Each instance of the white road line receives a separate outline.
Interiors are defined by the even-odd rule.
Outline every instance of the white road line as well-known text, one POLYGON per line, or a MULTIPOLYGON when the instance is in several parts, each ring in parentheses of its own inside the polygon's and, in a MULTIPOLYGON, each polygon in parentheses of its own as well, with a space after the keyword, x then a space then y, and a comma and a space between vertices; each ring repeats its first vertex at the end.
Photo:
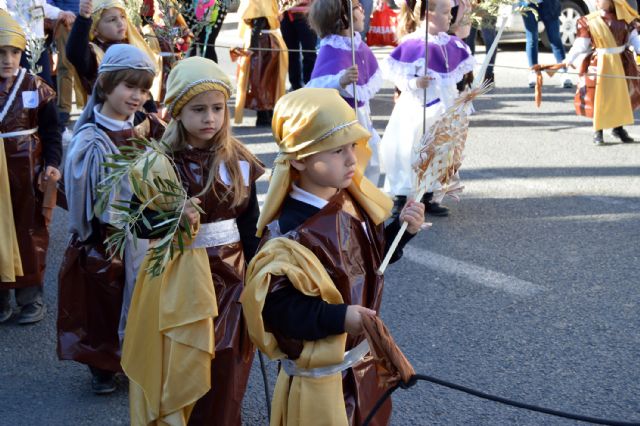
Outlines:
POLYGON ((476 284, 495 289, 520 296, 531 296, 546 289, 544 287, 527 281, 463 261, 458 260, 427 250, 411 246, 407 246, 404 250, 404 257, 413 262, 423 266, 432 270, 464 278, 476 284))

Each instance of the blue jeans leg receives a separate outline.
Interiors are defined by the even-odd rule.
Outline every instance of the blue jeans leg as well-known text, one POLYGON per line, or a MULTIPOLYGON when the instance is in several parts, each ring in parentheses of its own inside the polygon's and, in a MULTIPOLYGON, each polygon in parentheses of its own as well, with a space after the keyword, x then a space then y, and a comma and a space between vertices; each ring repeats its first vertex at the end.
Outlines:
POLYGON ((530 11, 529 11, 522 15, 525 28, 526 32, 526 51, 529 67, 531 67, 536 64, 538 64, 538 43, 539 39, 538 28, 538 23, 534 14, 530 11))
POLYGON ((549 40, 553 53, 557 63, 562 62, 565 58, 565 52, 563 44, 561 39, 560 32, 560 22, 558 18, 548 18, 543 21, 545 27, 545 31, 549 40))

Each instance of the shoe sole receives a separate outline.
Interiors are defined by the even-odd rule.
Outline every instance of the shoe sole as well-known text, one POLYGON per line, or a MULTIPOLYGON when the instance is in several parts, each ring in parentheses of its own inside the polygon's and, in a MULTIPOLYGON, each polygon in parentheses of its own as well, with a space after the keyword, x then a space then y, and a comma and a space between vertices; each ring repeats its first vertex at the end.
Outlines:
POLYGON ((36 323, 42 321, 47 311, 46 304, 42 309, 41 314, 37 316, 25 318, 18 318, 18 324, 25 325, 36 323))
POLYGON ((11 310, 9 310, 8 313, 1 317, 0 318, 0 323, 3 323, 7 321, 12 317, 13 313, 13 311, 11 310))
POLYGON ((92 389, 92 392, 96 395, 104 395, 112 393, 116 391, 117 387, 115 386, 112 388, 104 389, 100 390, 96 390, 92 389))

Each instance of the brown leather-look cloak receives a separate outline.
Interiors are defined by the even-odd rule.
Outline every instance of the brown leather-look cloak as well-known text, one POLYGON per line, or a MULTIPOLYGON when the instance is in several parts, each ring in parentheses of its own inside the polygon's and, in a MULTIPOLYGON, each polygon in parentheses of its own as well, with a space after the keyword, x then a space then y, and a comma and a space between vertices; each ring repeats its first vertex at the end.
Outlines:
MULTIPOLYGON (((9 182, 14 220, 24 276, 16 277, 16 282, 0 283, 0 289, 29 287, 43 284, 46 258, 49 242, 49 235, 42 212, 43 193, 37 188, 37 179, 44 166, 42 140, 37 132, 30 135, 5 138, 1 149, 5 150, 9 174, 9 182)), ((38 127, 38 109, 55 98, 55 91, 39 78, 27 73, 16 96, 5 117, 0 123, 0 132, 5 133, 32 129, 38 127), (22 93, 32 91, 38 92, 38 107, 25 108, 22 93)), ((12 88, 0 92, 0 109, 4 109, 12 88)))
MULTIPOLYGON (((383 224, 376 226, 352 199, 348 192, 343 190, 330 199, 327 205, 297 228, 282 235, 301 244, 314 253, 327 272, 342 296, 344 303, 348 305, 361 305, 379 312, 383 290, 384 278, 375 273, 384 258, 385 238, 383 224)), ((343 389, 348 420, 351 426, 361 425, 386 388, 379 388, 375 364, 372 357, 369 353, 363 361, 351 368, 343 371, 343 389)), ((291 359, 297 359, 302 351, 302 341, 286 338, 271 329, 276 337, 280 348, 291 359)), ((388 425, 391 415, 391 400, 387 399, 370 424, 378 426, 388 425)), ((286 277, 273 277, 269 292, 273 292, 291 284, 286 277)), ((351 350, 365 339, 364 335, 356 337, 348 335, 345 351, 351 350)), ((266 239, 281 236, 270 227, 266 239)))
MULTIPOLYGON (((121 350, 118 333, 125 279, 125 266, 123 260, 117 257, 110 259, 105 247, 104 241, 109 231, 109 225, 100 223, 94 218, 92 236, 86 241, 81 241, 73 234, 65 252, 59 274, 57 335, 58 339, 57 352, 60 360, 73 360, 97 368, 114 372, 122 371, 120 364, 121 350)), ((133 137, 143 137, 160 139, 164 131, 164 125, 154 114, 150 114, 132 129, 117 131, 104 130, 116 147, 133 144, 129 139, 133 137)))
MULTIPOLYGON (((197 401, 189 419, 189 425, 226 426, 241 425, 241 407, 249 376, 254 354, 254 348, 250 340, 242 313, 239 298, 244 286, 246 263, 242 241, 221 246, 206 248, 209 260, 218 306, 218 316, 214 319, 216 349, 211 371, 211 390, 197 401)), ((195 148, 190 148, 174 153, 174 160, 184 186, 190 196, 198 196, 201 201, 200 207, 206 212, 199 217, 202 224, 237 218, 246 212, 250 201, 249 192, 239 206, 232 207, 230 199, 223 197, 228 189, 218 178, 215 182, 214 190, 202 195, 198 195, 206 184, 214 152, 195 148)), ((249 183, 254 183, 265 171, 259 164, 250 162, 249 183)), ((253 223, 252 235, 255 235, 255 223, 253 223)))
MULTIPOLYGON (((587 75, 587 72, 597 73, 598 56, 592 41, 593 51, 585 56, 579 68, 580 75, 578 87, 574 99, 576 114, 593 118, 596 86, 596 75, 587 75)), ((601 16, 609 28, 618 46, 626 46, 630 33, 635 29, 640 30, 640 25, 637 20, 629 24, 622 20, 617 19, 615 13, 607 12, 601 16)), ((627 49, 620 54, 626 77, 640 77, 640 73, 637 66, 634 53, 627 49)), ((640 79, 632 79, 627 81, 633 111, 640 107, 640 79)), ((585 37, 591 39, 587 17, 580 17, 577 24, 577 37, 585 37)))

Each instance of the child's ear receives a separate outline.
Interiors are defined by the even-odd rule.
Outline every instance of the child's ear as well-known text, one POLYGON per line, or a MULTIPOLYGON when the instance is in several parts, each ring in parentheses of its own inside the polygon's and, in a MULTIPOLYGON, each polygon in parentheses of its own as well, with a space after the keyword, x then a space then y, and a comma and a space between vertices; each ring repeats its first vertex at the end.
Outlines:
POLYGON ((307 168, 306 167, 304 160, 290 160, 291 165, 298 171, 303 171, 307 168))

